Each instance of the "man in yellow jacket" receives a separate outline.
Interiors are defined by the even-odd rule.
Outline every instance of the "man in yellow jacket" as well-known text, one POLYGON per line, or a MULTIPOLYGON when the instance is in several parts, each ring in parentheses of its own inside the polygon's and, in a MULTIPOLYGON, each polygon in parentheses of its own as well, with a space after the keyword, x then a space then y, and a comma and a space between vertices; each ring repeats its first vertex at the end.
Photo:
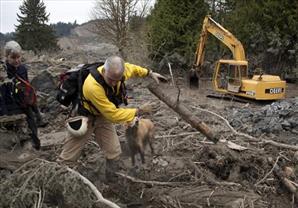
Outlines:
POLYGON ((81 151, 86 143, 94 132, 96 141, 104 152, 106 159, 106 178, 109 182, 115 180, 115 173, 118 169, 118 163, 121 152, 120 143, 113 123, 126 123, 133 124, 137 116, 149 110, 150 106, 144 105, 138 108, 122 108, 118 106, 126 102, 126 94, 124 81, 134 77, 145 77, 150 76, 158 83, 160 78, 165 79, 164 77, 159 74, 145 68, 135 65, 127 63, 124 63, 123 59, 117 56, 110 56, 105 62, 104 66, 98 67, 96 72, 99 75, 95 75, 91 72, 86 79, 83 85, 83 108, 84 114, 89 116, 81 118, 79 125, 75 124, 73 128, 69 126, 71 130, 68 138, 63 146, 63 149, 59 157, 59 160, 66 161, 76 161, 80 155, 81 151))

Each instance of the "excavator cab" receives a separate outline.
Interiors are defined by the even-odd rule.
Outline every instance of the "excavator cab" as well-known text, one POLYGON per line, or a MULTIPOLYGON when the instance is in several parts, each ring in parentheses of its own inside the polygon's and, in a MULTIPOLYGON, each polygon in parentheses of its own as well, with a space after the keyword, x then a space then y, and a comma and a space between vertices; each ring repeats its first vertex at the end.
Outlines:
POLYGON ((247 63, 246 61, 224 60, 219 60, 216 65, 215 72, 213 78, 213 86, 216 91, 223 92, 239 93, 242 85, 242 79, 246 79, 248 76, 247 63))
POLYGON ((227 80, 228 86, 227 84, 227 89, 229 92, 233 92, 238 93, 240 91, 241 83, 241 73, 240 66, 238 65, 229 65, 228 75, 227 80))

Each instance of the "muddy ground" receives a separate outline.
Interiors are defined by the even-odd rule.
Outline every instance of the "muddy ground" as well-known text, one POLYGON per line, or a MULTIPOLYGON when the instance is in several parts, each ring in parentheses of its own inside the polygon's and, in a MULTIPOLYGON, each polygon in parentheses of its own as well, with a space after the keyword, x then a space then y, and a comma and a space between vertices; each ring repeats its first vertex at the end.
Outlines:
MULTIPOLYGON (((146 164, 138 168, 136 174, 132 175, 131 161, 128 152, 124 135, 124 126, 116 125, 122 147, 121 164, 121 174, 118 181, 114 183, 106 183, 104 176, 105 161, 102 152, 96 143, 91 140, 84 148, 77 164, 69 164, 69 167, 86 177, 95 185, 105 198, 112 201, 121 207, 191 208, 206 207, 235 207, 263 208, 268 207, 281 208, 298 207, 297 200, 279 179, 286 176, 297 189, 298 161, 296 150, 272 145, 260 139, 273 140, 286 143, 292 141, 291 145, 295 146, 298 141, 298 135, 291 129, 257 135, 247 133, 244 128, 237 126, 234 130, 241 133, 248 134, 257 140, 251 140, 242 135, 233 133, 223 118, 233 121, 232 113, 237 109, 248 109, 255 113, 265 106, 261 103, 240 103, 230 100, 207 98, 206 95, 211 92, 210 83, 202 83, 201 88, 196 90, 190 90, 186 85, 183 77, 177 75, 176 82, 181 91, 180 100, 193 114, 203 121, 214 131, 218 133, 221 141, 215 144, 207 140, 205 136, 197 132, 176 113, 150 93, 144 82, 137 80, 128 84, 130 100, 129 106, 136 106, 149 101, 155 104, 154 112, 146 117, 152 119, 156 127, 156 133, 154 143, 155 155, 151 155, 150 148, 146 149, 146 164), (239 145, 231 147, 228 142, 239 145), (207 111, 219 114, 221 118, 207 111)), ((66 135, 64 124, 67 115, 57 108, 56 110, 43 110, 45 117, 51 122, 46 128, 39 129, 42 146, 41 152, 33 150, 27 142, 23 145, 17 144, 8 149, 3 148, 0 153, 0 172, 1 186, 0 207, 109 207, 97 202, 94 195, 88 187, 70 173, 64 164, 59 164, 55 162, 59 154, 66 135)), ((298 93, 298 85, 288 85, 287 99, 297 99, 298 93)), ((177 96, 177 88, 169 83, 162 88, 171 96, 177 96)), ((298 107, 293 110, 298 112, 298 107)))

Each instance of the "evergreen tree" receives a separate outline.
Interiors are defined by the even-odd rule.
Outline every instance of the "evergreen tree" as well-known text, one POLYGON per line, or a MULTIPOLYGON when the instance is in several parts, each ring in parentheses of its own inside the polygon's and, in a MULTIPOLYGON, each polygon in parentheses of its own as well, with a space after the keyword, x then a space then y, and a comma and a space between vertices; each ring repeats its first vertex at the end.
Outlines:
POLYGON ((176 52, 185 57, 188 63, 191 63, 194 57, 193 56, 197 42, 201 27, 204 16, 207 14, 208 9, 208 5, 202 0, 157 0, 151 15, 149 18, 150 32, 149 36, 151 43, 151 52, 153 57, 162 57, 166 54, 176 52))
MULTIPOLYGON (((272 74, 295 74, 298 78, 298 6, 298 0, 266 0, 262 1, 254 0, 184 0, 157 0, 155 6, 149 19, 151 48, 152 57, 162 57, 168 53, 176 52, 188 59, 188 63, 191 64, 200 32, 203 19, 207 13, 211 14, 212 18, 235 35, 239 41, 240 40, 244 47, 249 63, 249 68, 253 70, 257 67, 261 67, 266 72, 272 74)), ((206 59, 208 59, 213 63, 221 57, 230 53, 227 48, 210 34, 206 46, 206 59)))
POLYGON ((258 67, 262 67, 266 72, 270 73, 281 74, 290 71, 294 68, 298 69, 298 55, 297 51, 298 46, 297 42, 298 26, 298 9, 297 11, 298 0, 286 0, 282 1, 276 0, 268 0, 260 1, 254 0, 250 1, 244 0, 229 0, 228 2, 232 9, 225 14, 226 21, 226 25, 233 33, 244 45, 248 56, 258 56, 258 67))
POLYGON ((57 42, 54 30, 48 25, 46 23, 49 19, 49 14, 46 13, 46 8, 44 4, 41 0, 25 0, 20 7, 20 9, 22 16, 18 14, 18 22, 20 23, 16 28, 16 40, 21 44, 23 48, 28 50, 32 50, 36 52, 42 50, 57 49, 57 42))
POLYGON ((75 20, 75 22, 73 23, 69 23, 71 22, 67 23, 59 22, 55 24, 51 24, 51 26, 54 30, 56 34, 57 37, 69 36, 71 34, 71 30, 78 26, 78 25, 75 20))
MULTIPOLYGON (((5 34, 0 33, 0 48, 3 47, 4 47, 5 43, 11 40, 14 40, 15 38, 15 33, 13 32, 9 33, 5 33, 5 34)), ((0 57, 0 61, 1 59, 3 57, 0 57)))

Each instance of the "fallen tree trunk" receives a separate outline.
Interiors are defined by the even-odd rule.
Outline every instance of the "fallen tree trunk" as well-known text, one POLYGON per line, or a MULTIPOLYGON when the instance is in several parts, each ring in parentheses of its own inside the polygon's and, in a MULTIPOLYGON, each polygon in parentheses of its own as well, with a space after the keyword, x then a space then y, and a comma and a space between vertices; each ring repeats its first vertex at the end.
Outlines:
POLYGON ((194 128, 196 129, 204 135, 210 140, 215 143, 217 143, 218 139, 214 132, 202 121, 198 118, 188 109, 181 103, 180 103, 178 99, 176 100, 172 97, 168 96, 163 90, 160 85, 156 85, 155 83, 152 83, 147 86, 151 93, 152 93, 162 101, 165 103, 177 113, 188 123, 194 128))

